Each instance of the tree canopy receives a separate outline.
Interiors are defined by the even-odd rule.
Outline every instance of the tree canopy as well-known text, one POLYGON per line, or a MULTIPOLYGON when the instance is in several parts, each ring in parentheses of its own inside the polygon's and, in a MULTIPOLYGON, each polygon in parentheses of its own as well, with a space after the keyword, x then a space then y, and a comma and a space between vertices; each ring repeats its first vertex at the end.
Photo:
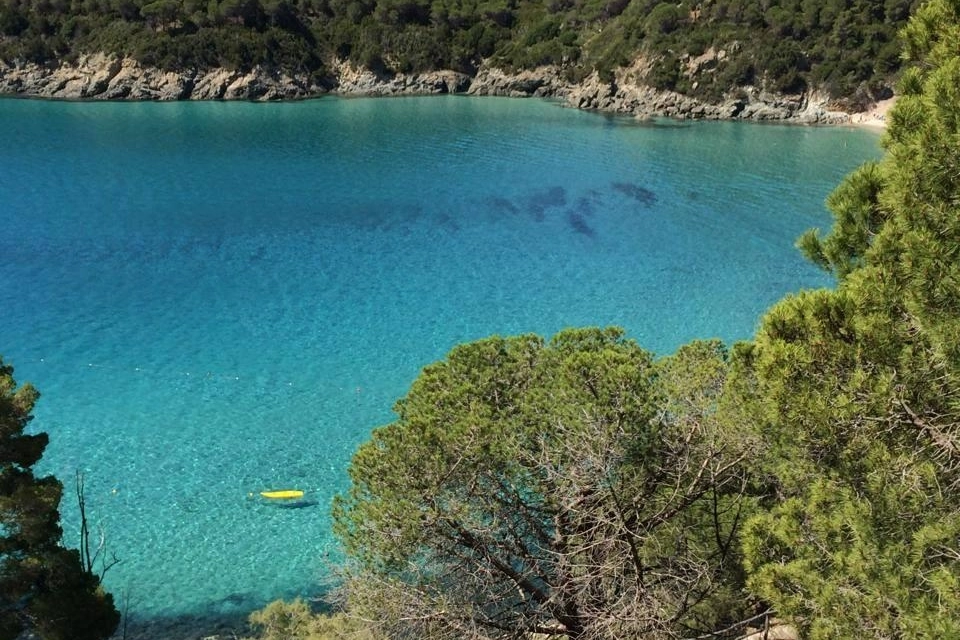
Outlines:
MULTIPOLYGON (((827 200, 835 225, 825 236, 813 229, 797 242, 810 259, 836 276, 836 287, 790 295, 766 312, 754 338, 727 351, 717 342, 693 342, 659 361, 614 329, 568 329, 547 342, 536 336, 493 338, 454 349, 445 360, 427 368, 397 407, 397 421, 376 431, 351 464, 352 489, 335 503, 336 526, 351 559, 347 587, 349 607, 393 637, 520 637, 533 632, 574 638, 673 637, 702 638, 738 632, 754 613, 772 612, 798 626, 802 638, 940 639, 960 636, 960 0, 932 0, 917 11, 901 34, 908 66, 883 141, 885 157, 850 174, 827 200)), ((650 14, 657 31, 671 33, 682 17, 667 7, 650 14)), ((817 5, 817 19, 838 18, 827 5, 817 5)))
MULTIPOLYGON (((396 407, 397 420, 374 431, 350 464, 351 487, 334 504, 335 529, 348 554, 346 591, 352 619, 330 623, 353 631, 358 617, 376 623, 375 633, 398 638, 514 638, 533 633, 574 639, 706 637, 732 628, 769 608, 800 626, 804 638, 960 638, 960 53, 960 0, 932 0, 918 10, 902 32, 906 69, 884 139, 885 157, 852 173, 827 200, 836 222, 826 235, 811 230, 798 243, 809 258, 836 276, 836 288, 789 295, 766 313, 754 338, 728 349, 716 341, 694 342, 659 360, 616 329, 567 329, 548 341, 533 335, 495 337, 457 347, 443 360, 426 368, 396 407)), ((333 0, 313 7, 320 22, 349 16, 357 31, 340 31, 339 52, 366 52, 388 66, 406 64, 397 52, 437 25, 473 33, 493 56, 530 56, 525 63, 597 52, 614 61, 624 52, 568 37, 570 22, 554 20, 576 9, 583 23, 664 44, 702 20, 733 38, 721 25, 775 26, 787 42, 770 62, 798 73, 816 48, 796 49, 804 34, 829 25, 837 46, 883 39, 844 11, 906 18, 909 3, 771 3, 761 6, 715 1, 698 8, 628 2, 598 5, 570 0, 534 8, 521 2, 453 5, 333 0), (481 23, 469 18, 484 6, 481 23)), ((33 476, 47 436, 25 432, 37 395, 31 386, 16 387, 10 366, 0 364, 0 635, 13 638, 25 628, 47 639, 103 638, 118 624, 114 605, 77 553, 62 546, 57 510, 63 489, 57 479, 33 476)), ((274 29, 316 39, 315 24, 296 26, 297 8, 248 0, 191 8, 221 28, 262 35, 274 29)), ((148 20, 152 38, 197 34, 172 4, 119 4, 115 10, 129 24, 116 27, 121 42, 148 20)), ((271 633, 325 634, 301 604, 270 609, 257 619, 271 633)), ((35 26, 19 8, 0 13, 0 28, 17 39, 35 26)))
MULTIPOLYGON (((736 345, 729 357, 716 343, 693 343, 660 362, 612 329, 562 332, 547 344, 533 336, 492 339, 454 349, 447 360, 427 369, 398 407, 398 422, 377 431, 351 466, 353 488, 337 505, 338 530, 357 563, 353 577, 361 611, 380 610, 389 620, 412 620, 431 632, 476 630, 479 638, 534 631, 577 637, 696 637, 766 606, 800 626, 802 637, 942 638, 960 636, 960 191, 960 0, 933 0, 919 10, 902 33, 908 68, 883 141, 886 156, 853 172, 827 200, 836 222, 830 233, 808 232, 798 242, 809 258, 838 277, 836 288, 792 294, 766 312, 754 340, 736 345), (715 615, 721 602, 731 603, 727 618, 715 615)), ((652 15, 661 31, 674 29, 676 16, 665 9, 652 15)))
POLYGON ((848 177, 829 200, 837 222, 825 239, 813 231, 800 241, 805 252, 840 278, 836 290, 801 293, 782 301, 767 314, 753 344, 744 346, 738 363, 761 430, 772 444, 767 461, 778 485, 769 508, 748 523, 744 540, 750 588, 776 605, 777 609, 804 622, 810 638, 869 637, 939 638, 960 636, 960 428, 958 424, 960 381, 960 48, 960 1, 935 0, 922 7, 903 32, 909 66, 884 139, 886 155, 880 163, 867 165, 848 177))
POLYGON ((748 503, 742 464, 749 444, 716 422, 717 404, 726 371, 726 352, 719 343, 693 343, 660 363, 616 329, 565 330, 546 343, 539 336, 495 337, 455 348, 444 361, 428 366, 396 407, 397 422, 376 430, 351 463, 352 488, 334 504, 335 528, 352 559, 351 607, 389 627, 391 637, 515 637, 532 632, 570 638, 675 637, 694 631, 701 633, 726 625, 746 608, 737 598, 736 532, 748 503))
POLYGON ((28 384, 18 387, 13 377, 13 368, 0 361, 0 638, 16 638, 22 631, 29 631, 42 640, 102 640, 109 637, 118 626, 119 616, 111 596, 101 588, 99 578, 84 566, 79 552, 61 545, 62 531, 59 524, 59 504, 62 492, 62 484, 53 476, 37 478, 31 469, 40 459, 49 439, 45 433, 25 434, 38 393, 28 384))
POLYGON ((596 71, 605 77, 642 55, 649 61, 646 82, 713 100, 741 86, 754 85, 784 93, 823 88, 838 97, 868 97, 881 88, 900 67, 899 48, 895 35, 918 0, 726 0, 666 2, 655 0, 306 0, 0 0, 0 59, 42 62, 101 52, 131 56, 146 64, 174 70, 223 66, 245 70, 259 65, 323 79, 333 58, 345 59, 383 73, 451 69, 472 74, 485 60, 508 69, 525 69, 549 64, 561 66, 574 80, 596 71))

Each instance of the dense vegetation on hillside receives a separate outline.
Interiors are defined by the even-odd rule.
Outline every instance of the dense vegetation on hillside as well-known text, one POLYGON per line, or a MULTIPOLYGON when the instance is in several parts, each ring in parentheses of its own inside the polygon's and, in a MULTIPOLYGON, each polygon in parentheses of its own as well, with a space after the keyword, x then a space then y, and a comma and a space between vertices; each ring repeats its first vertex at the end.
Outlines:
POLYGON ((613 329, 568 329, 547 342, 536 336, 496 337, 457 347, 443 360, 425 369, 397 408, 397 421, 375 431, 350 464, 351 488, 334 503, 335 530, 347 549, 345 616, 313 617, 302 603, 276 603, 252 619, 264 638, 330 639, 360 627, 372 638, 480 639, 546 637, 585 640, 740 637, 747 622, 772 613, 795 624, 804 638, 942 639, 960 635, 960 0, 931 0, 902 31, 908 66, 884 141, 886 156, 851 173, 827 200, 836 224, 827 235, 811 230, 798 242, 808 257, 837 276, 836 288, 792 294, 767 312, 754 339, 727 350, 716 342, 694 342, 658 360, 613 329))
MULTIPOLYGON (((749 622, 773 613, 796 624, 804 638, 940 639, 960 637, 960 0, 933 0, 919 9, 901 34, 908 66, 884 137, 885 157, 850 174, 827 201, 836 222, 828 234, 811 231, 798 242, 808 257, 837 276, 836 288, 792 294, 767 311, 754 338, 728 349, 714 341, 694 342, 659 360, 615 329, 570 329, 547 341, 537 336, 495 337, 455 348, 444 360, 426 368, 397 405, 397 420, 376 430, 350 463, 351 488, 334 502, 335 530, 347 551, 340 614, 317 617, 301 602, 274 604, 251 618, 264 639, 381 638, 464 639, 551 637, 584 640, 736 637, 749 622)), ((0 631, 8 635, 69 613, 101 611, 87 637, 96 638, 117 623, 111 603, 79 554, 59 547, 56 514, 60 484, 31 475, 47 437, 22 434, 37 394, 28 386, 17 388, 10 369, 0 364, 0 631)), ((58 627, 40 631, 50 638, 64 637, 58 627)))
POLYGON ((597 71, 610 78, 615 68, 629 64, 643 51, 653 63, 645 74, 649 84, 713 98, 736 86, 762 85, 779 92, 798 92, 809 86, 824 86, 836 97, 877 89, 899 66, 899 49, 895 35, 918 0, 715 0, 671 2, 647 0, 0 0, 0 59, 42 62, 99 51, 133 56, 145 64, 170 69, 224 67, 245 69, 261 64, 325 78, 325 68, 334 58, 347 59, 383 73, 447 69, 472 73, 484 60, 512 70, 548 64, 561 65, 573 79, 597 71), (712 47, 724 54, 700 66, 692 61, 712 47), (685 69, 699 69, 692 78, 685 69))
POLYGON ((960 303, 960 0, 937 0, 921 8, 902 34, 910 67, 899 86, 901 95, 890 119, 883 162, 868 164, 849 176, 829 198, 836 225, 824 239, 812 231, 800 241, 805 253, 840 278, 836 290, 803 293, 783 301, 768 312, 753 343, 739 350, 745 392, 742 397, 771 446, 767 470, 777 482, 767 508, 746 526, 744 547, 749 589, 777 606, 778 611, 806 622, 809 638, 960 638, 960 303))

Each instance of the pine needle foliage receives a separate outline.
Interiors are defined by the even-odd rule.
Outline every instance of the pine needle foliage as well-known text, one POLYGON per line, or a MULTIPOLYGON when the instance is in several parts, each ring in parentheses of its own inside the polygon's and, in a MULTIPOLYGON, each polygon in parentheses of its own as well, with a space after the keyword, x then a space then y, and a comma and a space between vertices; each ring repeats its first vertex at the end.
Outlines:
POLYGON ((62 547, 58 510, 62 492, 62 484, 53 476, 37 478, 32 469, 40 459, 48 441, 46 433, 26 433, 39 394, 29 383, 18 387, 13 377, 13 368, 0 360, 0 638, 16 638, 25 631, 42 640, 102 640, 109 637, 118 625, 119 615, 113 604, 112 596, 103 590, 97 577, 84 567, 79 551, 62 547))
POLYGON ((744 549, 749 588, 803 625, 805 637, 939 638, 960 636, 960 421, 960 92, 960 4, 955 0, 935 0, 921 7, 903 32, 910 68, 884 138, 886 157, 851 174, 828 200, 836 225, 824 239, 809 233, 800 242, 807 254, 840 278, 836 290, 800 293, 770 309, 754 342, 739 349, 737 368, 744 402, 752 405, 770 445, 765 460, 778 484, 767 511, 754 516, 744 531, 744 549))
POLYGON ((616 329, 569 329, 546 342, 535 336, 495 337, 455 348, 444 360, 426 368, 396 408, 398 421, 376 430, 351 463, 351 489, 334 504, 335 530, 349 554, 347 593, 352 614, 375 621, 388 637, 445 638, 514 638, 532 634, 591 640, 631 637, 675 638, 705 633, 739 620, 744 610, 736 538, 745 513, 751 508, 743 465, 750 444, 719 424, 719 400, 727 369, 726 351, 718 342, 694 343, 659 363, 616 329))

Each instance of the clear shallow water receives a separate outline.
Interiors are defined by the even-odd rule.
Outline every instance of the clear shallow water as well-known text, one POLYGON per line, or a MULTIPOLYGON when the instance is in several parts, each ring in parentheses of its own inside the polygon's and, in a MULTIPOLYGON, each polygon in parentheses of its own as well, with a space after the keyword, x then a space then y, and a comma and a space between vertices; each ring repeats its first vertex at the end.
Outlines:
POLYGON ((114 104, 0 100, 0 354, 42 392, 33 426, 52 435, 42 468, 65 481, 64 522, 68 544, 76 544, 76 512, 70 499, 74 470, 86 473, 89 505, 122 562, 107 573, 107 588, 128 595, 132 612, 143 617, 242 613, 276 597, 314 592, 335 549, 329 534, 328 503, 345 484, 350 455, 372 428, 392 420, 391 407, 425 364, 442 357, 454 344, 494 334, 553 333, 566 326, 619 324, 648 348, 664 355, 691 338, 718 336, 730 341, 751 336, 761 312, 788 291, 830 284, 792 248, 795 238, 809 226, 830 226, 822 201, 847 171, 878 153, 877 134, 860 130, 701 123, 647 125, 570 110, 536 100, 445 98, 335 99, 285 104, 114 104), (315 507, 280 510, 248 497, 265 488, 307 489, 315 507))

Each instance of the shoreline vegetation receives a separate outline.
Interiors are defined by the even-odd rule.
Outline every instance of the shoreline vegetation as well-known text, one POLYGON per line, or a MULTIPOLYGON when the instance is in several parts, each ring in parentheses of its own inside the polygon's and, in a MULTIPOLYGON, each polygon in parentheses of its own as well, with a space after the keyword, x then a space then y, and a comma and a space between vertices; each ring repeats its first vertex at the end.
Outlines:
MULTIPOLYGON (((901 33, 907 67, 883 142, 885 156, 850 173, 826 201, 835 226, 805 233, 797 245, 810 260, 837 278, 835 287, 789 294, 763 314, 753 339, 732 345, 696 341, 657 361, 615 328, 566 330, 548 341, 536 336, 495 337, 456 347, 445 360, 426 367, 396 408, 397 421, 374 430, 350 463, 351 489, 333 502, 334 531, 348 553, 340 602, 375 637, 552 637, 586 640, 622 637, 695 638, 730 636, 771 615, 794 624, 803 639, 960 637, 960 401, 959 172, 960 0, 929 0, 901 33)), ((592 23, 569 37, 560 18, 594 3, 556 0, 545 17, 494 12, 485 50, 501 52, 487 65, 443 48, 426 60, 412 58, 434 22, 419 2, 370 3, 330 1, 327 11, 359 25, 335 47, 351 54, 295 75, 271 71, 255 56, 244 66, 151 63, 126 51, 184 27, 177 3, 153 2, 135 13, 149 24, 116 33, 119 53, 73 53, 17 10, 0 14, 0 34, 33 37, 33 57, 0 64, 0 92, 49 98, 127 100, 283 100, 332 94, 372 96, 443 93, 561 98, 576 108, 633 115, 886 126, 893 93, 878 78, 899 74, 899 48, 877 30, 875 43, 843 57, 867 66, 835 76, 821 65, 840 65, 836 50, 796 44, 827 24, 838 41, 866 42, 864 25, 830 12, 799 18, 778 5, 764 17, 739 16, 731 25, 767 24, 772 31, 756 33, 768 58, 754 57, 749 68, 720 64, 733 50, 702 40, 696 55, 672 53, 673 34, 745 5, 731 1, 679 6, 617 1, 605 5, 615 28, 635 27, 658 48, 655 56, 607 48, 636 40, 580 41, 592 23), (561 62, 581 48, 602 63, 572 77, 561 62), (743 70, 735 76, 714 74, 714 93, 697 93, 701 68, 743 70), (384 36, 363 48, 363 33, 384 36), (519 20, 534 27, 513 33, 519 20)), ((312 31, 277 3, 270 11, 256 1, 212 4, 189 18, 195 36, 205 20, 313 37, 353 23, 331 20, 312 31)), ((314 638, 321 618, 298 602, 264 609, 261 640, 314 638)), ((905 20, 915 3, 894 1, 870 17, 867 26, 905 20)), ((452 43, 481 22, 444 14, 452 43)), ((198 636, 197 628, 152 633, 168 640, 198 636)), ((33 400, 11 404, 24 425, 33 400)), ((236 637, 237 631, 224 629, 204 638, 236 637)))
MULTIPOLYGON (((741 87, 732 95, 716 104, 674 91, 654 88, 643 81, 646 63, 641 56, 631 66, 619 69, 612 80, 604 81, 597 72, 579 81, 570 81, 560 67, 551 65, 513 72, 483 65, 474 75, 448 70, 413 73, 377 73, 341 59, 330 65, 331 74, 318 81, 313 78, 255 67, 247 72, 218 68, 206 70, 167 71, 143 65, 132 58, 100 53, 80 56, 76 62, 0 64, 0 95, 62 100, 157 101, 205 100, 214 101, 272 101, 308 99, 331 95, 366 97, 453 94, 475 96, 536 97, 562 100, 568 106, 584 110, 626 115, 642 119, 665 117, 681 119, 735 120, 816 125, 845 125, 884 126, 885 114, 895 100, 891 97, 868 103, 863 111, 848 111, 822 91, 807 91, 797 94, 772 93, 756 87, 741 87)), ((701 56, 705 61, 723 54, 712 49, 701 56)))
POLYGON ((555 98, 581 109, 648 117, 772 121, 812 124, 843 124, 890 96, 902 65, 902 44, 896 36, 920 0, 892 0, 851 3, 838 0, 819 2, 725 0, 666 2, 659 0, 214 0, 101 0, 79 3, 52 3, 47 0, 0 1, 0 93, 63 99, 147 100, 289 100, 333 94, 374 96, 446 93, 555 98))

